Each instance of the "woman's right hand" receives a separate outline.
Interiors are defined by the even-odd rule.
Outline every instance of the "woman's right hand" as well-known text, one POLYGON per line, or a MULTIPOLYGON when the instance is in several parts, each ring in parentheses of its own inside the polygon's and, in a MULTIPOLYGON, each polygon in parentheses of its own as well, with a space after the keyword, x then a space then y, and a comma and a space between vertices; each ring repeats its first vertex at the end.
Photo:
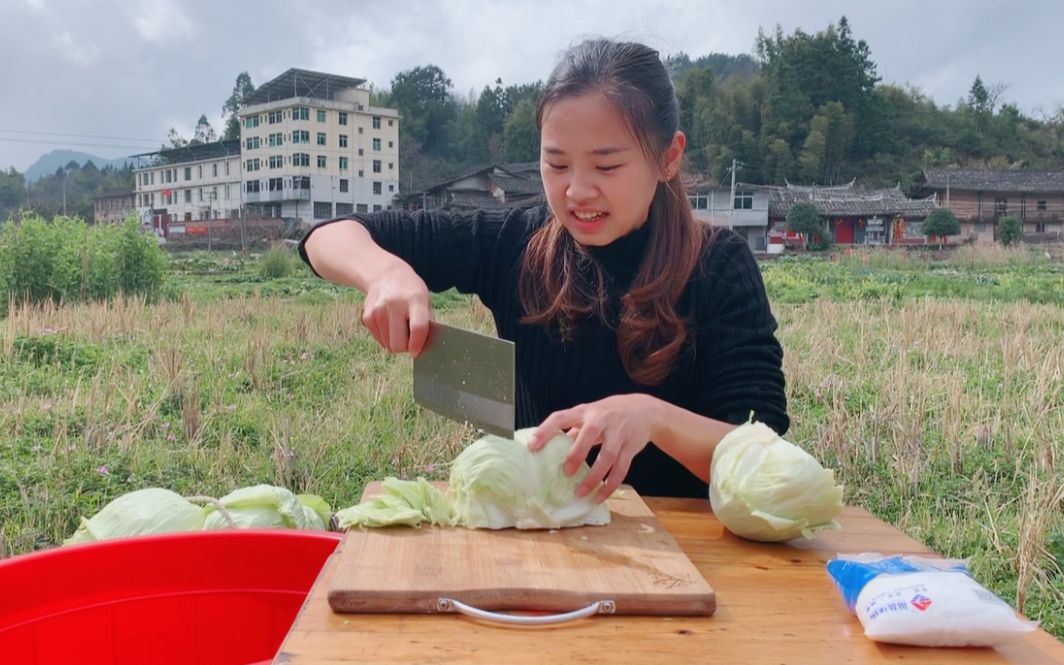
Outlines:
POLYGON ((398 262, 376 277, 366 291, 361 320, 382 347, 393 353, 407 352, 416 357, 423 350, 429 331, 429 322, 434 319, 427 285, 407 263, 398 262))

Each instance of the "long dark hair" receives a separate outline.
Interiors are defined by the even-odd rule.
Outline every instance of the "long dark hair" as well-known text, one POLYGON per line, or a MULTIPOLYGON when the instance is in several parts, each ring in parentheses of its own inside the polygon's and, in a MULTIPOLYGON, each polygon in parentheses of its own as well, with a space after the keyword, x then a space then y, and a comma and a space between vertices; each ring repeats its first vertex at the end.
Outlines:
MULTIPOLYGON (((627 293, 622 298, 617 333, 619 354, 628 376, 643 385, 658 385, 667 377, 688 336, 687 326, 675 308, 701 253, 704 240, 703 228, 693 217, 679 172, 658 184, 649 209, 649 234, 645 256, 627 293)), ((649 161, 664 169, 664 153, 679 128, 679 108, 672 83, 656 51, 642 44, 591 39, 568 50, 543 87, 537 112, 537 124, 541 130, 545 107, 556 101, 593 92, 601 93, 621 115, 649 161)), ((605 316, 605 278, 597 265, 594 288, 588 288, 578 266, 582 250, 554 215, 532 236, 524 256, 524 268, 519 279, 519 296, 526 313, 524 322, 557 325, 564 339, 576 323, 590 315, 605 316)))

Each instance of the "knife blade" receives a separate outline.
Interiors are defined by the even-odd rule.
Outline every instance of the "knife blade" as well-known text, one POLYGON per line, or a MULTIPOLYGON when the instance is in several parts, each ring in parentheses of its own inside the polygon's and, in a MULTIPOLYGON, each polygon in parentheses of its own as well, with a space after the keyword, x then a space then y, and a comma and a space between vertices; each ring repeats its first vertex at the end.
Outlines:
POLYGON ((513 438, 515 418, 515 350, 513 342, 432 321, 424 350, 413 362, 415 401, 420 405, 459 422, 469 423, 487 432, 509 438, 513 438))

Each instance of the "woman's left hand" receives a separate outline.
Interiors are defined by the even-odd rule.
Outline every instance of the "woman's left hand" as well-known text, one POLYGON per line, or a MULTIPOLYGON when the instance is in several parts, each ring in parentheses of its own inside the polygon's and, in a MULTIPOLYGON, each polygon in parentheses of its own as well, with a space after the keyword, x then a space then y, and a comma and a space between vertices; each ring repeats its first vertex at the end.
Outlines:
POLYGON ((624 479, 634 458, 654 437, 657 428, 660 400, 646 394, 627 394, 613 396, 552 413, 534 431, 529 444, 530 450, 538 450, 559 431, 566 432, 575 439, 564 465, 564 472, 568 475, 575 473, 593 446, 600 445, 600 450, 587 476, 576 488, 577 496, 586 496, 600 481, 604 483, 594 499, 599 502, 608 498, 624 479))

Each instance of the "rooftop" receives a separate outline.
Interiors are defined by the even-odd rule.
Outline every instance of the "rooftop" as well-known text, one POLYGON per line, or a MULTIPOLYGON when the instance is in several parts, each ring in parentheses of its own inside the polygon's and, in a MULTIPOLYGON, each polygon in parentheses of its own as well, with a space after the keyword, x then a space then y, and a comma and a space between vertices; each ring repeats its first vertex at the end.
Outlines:
POLYGON ((827 186, 802 186, 789 183, 785 186, 754 185, 742 184, 742 189, 750 191, 766 191, 769 197, 769 217, 783 218, 791 207, 798 203, 812 203, 821 216, 885 216, 926 217, 935 207, 935 196, 921 199, 911 199, 905 196, 899 187, 875 189, 856 186, 855 181, 843 185, 827 186))
POLYGON ((297 97, 303 97, 332 100, 339 91, 360 87, 365 83, 365 79, 355 78, 295 68, 291 68, 259 87, 244 102, 248 106, 297 97))
POLYGON ((178 148, 164 149, 152 152, 142 153, 132 157, 145 158, 152 158, 152 162, 144 166, 138 166, 138 168, 147 168, 164 164, 173 164, 229 157, 240 157, 240 139, 233 139, 186 146, 178 148))
POLYGON ((993 170, 970 170, 926 169, 923 173, 925 186, 930 189, 951 189, 993 192, 1026 192, 1037 193, 1064 192, 1064 171, 993 170))

